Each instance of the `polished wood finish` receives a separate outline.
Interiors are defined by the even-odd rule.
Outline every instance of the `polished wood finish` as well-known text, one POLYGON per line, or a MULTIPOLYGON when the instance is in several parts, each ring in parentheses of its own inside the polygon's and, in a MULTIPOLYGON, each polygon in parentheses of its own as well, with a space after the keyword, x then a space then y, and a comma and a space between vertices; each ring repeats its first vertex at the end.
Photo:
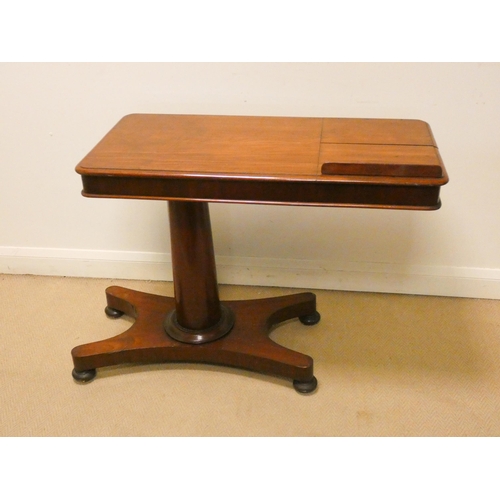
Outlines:
POLYGON ((417 120, 375 120, 351 119, 175 115, 128 115, 122 119, 80 163, 76 171, 82 175, 85 196, 196 201, 331 206, 350 206, 430 210, 439 208, 439 188, 449 180, 428 124, 417 120))
POLYGON ((394 178, 403 178, 436 179, 439 184, 447 180, 444 166, 428 123, 417 120, 344 119, 330 119, 324 121, 320 150, 319 163, 322 164, 321 170, 323 174, 343 176, 343 175, 364 177, 368 176, 394 178))
POLYGON ((442 175, 442 164, 436 148, 429 146, 368 145, 362 144, 326 144, 321 146, 320 159, 322 163, 322 174, 338 175, 375 176, 418 178, 435 178, 440 179, 442 175))
POLYGON ((379 144, 432 146, 437 147, 436 143, 429 125, 425 122, 420 120, 398 119, 370 119, 348 118, 328 118, 323 120, 322 143, 353 144, 379 144))
POLYGON ((219 175, 271 175, 286 176, 317 175, 318 144, 321 136, 322 119, 305 118, 215 116, 185 115, 158 115, 136 114, 124 117, 80 163, 76 170, 83 175, 107 174, 117 176, 147 177, 151 175, 165 179, 176 175, 185 176, 210 177, 219 175))
POLYGON ((221 305, 219 299, 215 260, 208 204, 203 202, 198 203, 170 201, 169 208, 175 307, 167 316, 164 323, 165 331, 173 338, 184 343, 199 344, 214 341, 227 334, 234 326, 234 314, 231 309, 221 305))
POLYGON ((221 314, 212 237, 208 207, 208 203, 176 202, 169 202, 169 211, 174 289, 178 323, 186 329, 197 330, 203 330, 213 326, 220 320, 221 314))
POLYGON ((440 207, 439 193, 448 178, 429 125, 417 120, 385 120, 175 115, 130 115, 123 118, 76 167, 82 178, 85 196, 169 200, 169 210, 175 297, 171 298, 137 292, 119 287, 108 287, 106 315, 118 318, 123 312, 136 320, 130 329, 114 338, 76 347, 72 351, 74 366, 73 377, 79 381, 90 381, 98 368, 125 363, 147 363, 185 361, 221 364, 293 379, 296 391, 307 393, 316 389, 312 358, 277 345, 267 335, 279 322, 298 317, 306 325, 314 325, 319 321, 314 294, 300 294, 261 300, 221 302, 219 298, 208 202, 254 203, 432 210, 440 207))
POLYGON ((106 290, 107 303, 110 307, 124 312, 135 320, 131 328, 116 337, 76 347, 72 351, 75 370, 79 373, 97 368, 130 363, 197 362, 230 366, 305 382, 310 381, 313 377, 313 361, 311 357, 280 346, 270 339, 268 335, 278 323, 300 316, 312 314, 316 310, 315 295, 311 293, 294 294, 290 296, 242 301, 229 301, 222 303, 233 311, 238 319, 230 334, 216 341, 197 345, 179 342, 167 335, 162 326, 166 311, 171 310, 174 306, 174 299, 113 286, 106 290))
POLYGON ((135 319, 134 325, 125 333, 111 339, 75 347, 72 352, 74 366, 73 377, 79 382, 88 382, 96 376, 96 368, 125 363, 151 363, 172 361, 201 362, 227 365, 293 379, 297 392, 308 392, 316 388, 316 380, 313 374, 313 362, 311 358, 282 347, 270 340, 268 334, 280 322, 297 317, 301 318, 306 325, 311 317, 311 324, 317 323, 315 294, 308 293, 260 300, 220 302, 219 298, 208 204, 201 202, 169 202, 169 209, 175 298, 163 297, 113 286, 106 290, 107 303, 106 314, 111 318, 120 317, 122 313, 135 319))

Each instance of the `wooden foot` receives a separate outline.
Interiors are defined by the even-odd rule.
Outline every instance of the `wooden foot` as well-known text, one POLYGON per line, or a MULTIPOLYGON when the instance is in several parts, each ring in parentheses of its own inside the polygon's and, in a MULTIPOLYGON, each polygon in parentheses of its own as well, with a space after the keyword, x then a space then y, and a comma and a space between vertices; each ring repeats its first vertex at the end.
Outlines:
POLYGON ((292 318, 316 315, 316 299, 313 293, 305 293, 273 298, 239 301, 225 301, 221 304, 234 314, 234 325, 229 333, 216 340, 199 344, 180 342, 167 334, 164 325, 167 315, 175 309, 175 299, 112 286, 106 290, 108 308, 121 312, 136 319, 131 328, 119 335, 109 339, 75 347, 72 354, 76 374, 102 367, 128 363, 195 362, 229 366, 292 379, 298 392, 311 392, 315 387, 312 358, 279 345, 269 338, 269 333, 276 324, 292 318))
POLYGON ((96 370, 94 369, 79 371, 73 369, 72 374, 73 378, 78 382, 82 382, 84 383, 89 382, 95 378, 96 374, 96 370))

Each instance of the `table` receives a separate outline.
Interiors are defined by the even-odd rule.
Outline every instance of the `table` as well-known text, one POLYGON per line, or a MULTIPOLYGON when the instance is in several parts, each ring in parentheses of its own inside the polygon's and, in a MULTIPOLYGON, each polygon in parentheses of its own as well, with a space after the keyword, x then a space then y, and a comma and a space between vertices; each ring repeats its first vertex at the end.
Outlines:
POLYGON ((303 293, 273 298, 239 301, 221 301, 219 297, 209 210, 209 202, 423 210, 434 210, 440 207, 439 189, 449 180, 429 125, 419 120, 381 119, 132 114, 124 117, 116 125, 76 167, 82 178, 84 196, 94 197, 168 200, 175 297, 165 297, 113 286, 106 290, 107 305, 104 312, 112 319, 127 314, 136 320, 126 332, 112 338, 75 347, 72 351, 74 380, 86 383, 95 377, 97 368, 128 363, 197 362, 230 366, 291 379, 297 392, 310 393, 317 387, 312 358, 279 345, 269 338, 269 332, 281 322, 295 318, 309 326, 319 322, 315 294, 303 293))

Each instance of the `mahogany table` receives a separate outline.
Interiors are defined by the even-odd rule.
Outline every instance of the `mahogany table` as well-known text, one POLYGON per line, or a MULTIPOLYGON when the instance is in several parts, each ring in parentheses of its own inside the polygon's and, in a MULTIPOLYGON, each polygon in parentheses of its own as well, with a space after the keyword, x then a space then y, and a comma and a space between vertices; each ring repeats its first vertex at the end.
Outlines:
POLYGON ((314 325, 320 320, 314 293, 303 293, 273 298, 241 301, 220 301, 219 297, 208 202, 357 207, 393 209, 432 210, 440 207, 439 191, 449 179, 428 123, 416 120, 215 116, 135 114, 125 116, 78 165, 76 170, 82 176, 84 196, 95 197, 168 200, 174 284, 174 297, 163 297, 114 286, 106 290, 108 318, 116 318, 126 314, 136 319, 131 328, 116 337, 75 347, 72 351, 74 380, 85 382, 95 378, 97 368, 128 363, 199 362, 231 366, 291 379, 296 390, 303 393, 313 392, 318 383, 313 374, 313 360, 308 356, 283 347, 272 341, 267 334, 279 323, 296 317, 305 325, 314 325))

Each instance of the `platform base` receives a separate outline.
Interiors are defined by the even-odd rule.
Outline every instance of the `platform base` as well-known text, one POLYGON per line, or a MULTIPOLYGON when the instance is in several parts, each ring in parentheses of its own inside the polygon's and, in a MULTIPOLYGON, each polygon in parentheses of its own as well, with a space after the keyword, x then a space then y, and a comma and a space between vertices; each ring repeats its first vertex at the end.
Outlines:
MULTIPOLYGON (((198 344, 190 344, 177 341, 166 333, 164 326, 165 318, 176 306, 173 298, 144 293, 112 285, 106 291, 108 310, 118 311, 135 318, 134 324, 124 333, 109 339, 75 347, 72 352, 76 377, 102 367, 131 363, 194 362, 229 366, 290 379, 299 393, 312 392, 316 387, 316 380, 313 374, 313 358, 278 345, 268 337, 273 327, 279 323, 293 318, 316 315, 316 297, 311 292, 273 298, 238 301, 223 301, 223 306, 230 309, 234 315, 234 325, 229 333, 215 341, 198 344)), ((79 376, 88 380, 94 378, 87 375, 79 376)))

